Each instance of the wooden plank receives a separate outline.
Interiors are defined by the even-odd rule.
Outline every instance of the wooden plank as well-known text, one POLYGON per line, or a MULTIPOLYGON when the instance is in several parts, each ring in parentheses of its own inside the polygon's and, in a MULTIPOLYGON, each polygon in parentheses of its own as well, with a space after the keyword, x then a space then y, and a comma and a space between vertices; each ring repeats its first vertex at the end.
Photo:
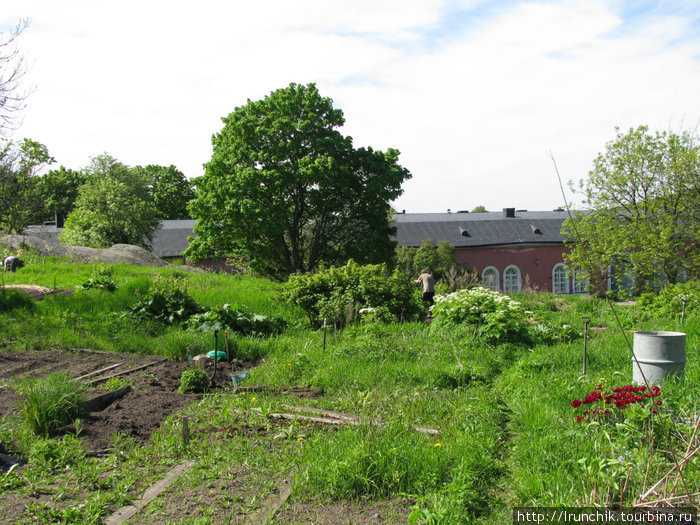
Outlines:
POLYGON ((316 388, 296 386, 292 387, 277 387, 262 385, 254 385, 250 386, 238 386, 235 388, 239 391, 256 392, 289 393, 287 392, 296 393, 307 393, 313 395, 323 395, 325 391, 321 388, 316 388))
POLYGON ((347 420, 352 420, 357 421, 361 419, 359 415, 350 414, 315 408, 307 407, 302 407, 291 405, 283 405, 284 408, 290 410, 297 412, 309 412, 315 414, 323 415, 331 418, 347 420))
POLYGON ((163 362, 167 360, 167 357, 141 366, 133 368, 114 374, 100 378, 94 379, 88 382, 88 384, 98 384, 106 381, 112 378, 117 377, 138 371, 163 362))
POLYGON ((107 355, 113 355, 116 353, 112 351, 104 351, 88 349, 72 347, 67 347, 68 350, 74 352, 81 352, 98 354, 107 355))
MULTIPOLYGON (((333 411, 309 407, 302 407, 291 405, 283 405, 286 409, 298 412, 308 412, 320 415, 327 416, 327 418, 336 419, 342 421, 350 421, 360 423, 365 422, 381 426, 385 424, 385 422, 378 418, 364 418, 357 415, 337 412, 333 411)), ((425 427, 421 427, 416 425, 411 425, 410 427, 419 432, 430 435, 439 435, 439 431, 435 429, 425 427)))
POLYGON ((261 508, 256 512, 248 517, 245 521, 248 525, 267 525, 273 522, 275 516, 279 510, 284 504, 290 496, 292 491, 295 472, 291 472, 287 477, 278 487, 278 493, 270 496, 264 501, 261 508))
POLYGON ((309 421, 333 425, 347 425, 356 426, 361 423, 358 421, 330 418, 325 418, 312 416, 308 416, 300 414, 276 413, 270 413, 267 417, 274 419, 304 420, 309 421))
POLYGON ((121 398, 131 391, 131 386, 127 385, 127 386, 120 388, 116 390, 99 395, 89 400, 85 404, 85 409, 90 412, 99 411, 103 409, 115 400, 121 398))
POLYGON ((117 363, 112 365, 111 365, 94 371, 84 375, 75 378, 75 380, 82 380, 92 376, 115 368, 122 365, 124 363, 117 363))
POLYGON ((169 487, 172 482, 184 472, 193 466, 195 462, 189 461, 184 461, 172 469, 160 480, 146 490, 141 498, 134 501, 132 505, 124 506, 105 519, 104 523, 107 525, 120 525, 131 518, 169 487))

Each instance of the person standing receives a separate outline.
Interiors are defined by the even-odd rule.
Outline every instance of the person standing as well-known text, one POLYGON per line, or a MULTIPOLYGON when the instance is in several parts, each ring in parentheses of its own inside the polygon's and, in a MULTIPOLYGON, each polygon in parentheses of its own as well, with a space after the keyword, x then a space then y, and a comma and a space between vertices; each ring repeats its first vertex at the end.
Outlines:
POLYGON ((421 270, 421 275, 413 282, 416 284, 423 284, 423 301, 427 302, 431 307, 434 303, 433 299, 435 294, 434 279, 427 268, 421 270))

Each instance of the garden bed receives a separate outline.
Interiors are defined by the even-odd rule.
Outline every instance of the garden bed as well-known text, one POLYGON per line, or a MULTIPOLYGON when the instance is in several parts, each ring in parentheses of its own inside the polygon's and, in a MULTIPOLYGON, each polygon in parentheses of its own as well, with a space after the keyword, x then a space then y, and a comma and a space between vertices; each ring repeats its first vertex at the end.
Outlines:
MULTIPOLYGON (((120 433, 139 441, 146 441, 156 431, 167 416, 189 404, 199 396, 177 393, 182 372, 194 366, 191 362, 164 361, 158 356, 97 352, 78 349, 65 350, 13 353, 0 353, 0 416, 9 414, 19 409, 19 400, 14 388, 23 378, 39 378, 59 371, 66 372, 74 379, 121 362, 121 366, 87 377, 82 380, 87 383, 112 375, 130 372, 117 376, 121 382, 131 385, 131 391, 102 409, 85 415, 80 421, 79 430, 88 453, 99 453, 110 448, 114 434, 120 433)), ((231 371, 241 367, 239 362, 227 363, 218 363, 216 381, 217 388, 228 388, 231 384, 231 371)), ((88 398, 105 392, 104 382, 100 385, 89 385, 88 398)), ((213 373, 213 362, 208 361, 203 366, 211 379, 213 373)), ((64 432, 74 432, 75 428, 71 426, 64 432)))

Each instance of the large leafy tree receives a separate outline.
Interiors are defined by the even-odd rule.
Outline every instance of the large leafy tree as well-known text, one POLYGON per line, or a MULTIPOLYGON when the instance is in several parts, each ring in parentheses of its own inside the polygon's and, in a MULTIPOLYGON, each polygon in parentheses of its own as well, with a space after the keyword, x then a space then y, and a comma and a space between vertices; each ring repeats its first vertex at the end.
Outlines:
POLYGON ((19 233, 28 225, 42 216, 43 205, 38 187, 40 178, 36 174, 42 169, 54 161, 43 144, 29 139, 24 139, 17 147, 11 142, 6 143, 0 151, 0 229, 13 233, 19 233))
POLYGON ((402 182, 410 177, 410 173, 398 164, 398 151, 392 149, 382 152, 367 148, 354 149, 351 137, 343 136, 337 129, 345 123, 342 111, 334 108, 331 100, 321 96, 314 84, 291 86, 273 92, 262 100, 248 102, 224 119, 224 128, 213 137, 213 157, 206 167, 205 175, 197 180, 197 198, 190 204, 190 211, 197 221, 194 238, 186 254, 195 258, 209 256, 215 250, 228 255, 245 257, 255 271, 281 280, 291 273, 313 271, 321 264, 342 263, 351 258, 360 263, 377 263, 391 260, 394 250, 389 202, 400 195, 402 182))
POLYGON ((675 133, 663 132, 650 133, 645 125, 622 134, 618 128, 616 138, 606 144, 606 151, 596 158, 587 180, 580 183, 580 190, 590 211, 564 222, 564 232, 575 241, 567 260, 570 266, 577 266, 588 272, 594 281, 606 276, 607 268, 612 264, 616 278, 633 277, 633 293, 652 290, 688 277, 697 277, 699 260, 700 174, 700 146, 696 136, 688 132, 675 133))
POLYGON ((43 203, 43 215, 47 218, 51 217, 56 211, 71 212, 79 193, 79 189, 86 180, 86 176, 83 172, 62 167, 49 171, 42 176, 39 180, 38 190, 43 203))
POLYGON ((151 199, 146 179, 136 171, 105 154, 92 159, 92 163, 85 171, 87 180, 80 188, 74 209, 67 219, 65 229, 58 235, 63 244, 99 247, 108 247, 117 243, 135 244, 149 249, 152 236, 161 223, 151 199))
POLYGON ((194 185, 187 179, 183 173, 174 166, 148 165, 144 167, 139 166, 134 169, 144 177, 147 182, 156 211, 161 219, 186 219, 190 217, 187 207, 189 202, 195 197, 194 185))

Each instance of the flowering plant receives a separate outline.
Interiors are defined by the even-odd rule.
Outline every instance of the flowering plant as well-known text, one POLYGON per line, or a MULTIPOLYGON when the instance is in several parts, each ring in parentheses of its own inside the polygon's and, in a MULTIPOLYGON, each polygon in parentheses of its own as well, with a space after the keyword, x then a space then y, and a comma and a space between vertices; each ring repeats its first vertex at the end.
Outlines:
MULTIPOLYGON (((648 389, 646 386, 627 385, 622 387, 613 388, 610 392, 605 391, 603 385, 599 385, 582 399, 575 399, 571 402, 571 406, 576 409, 584 407, 583 413, 576 416, 576 422, 589 422, 593 420, 602 421, 616 410, 623 410, 633 405, 644 405, 649 401, 661 396, 661 390, 659 386, 655 385, 648 389)), ((653 404, 661 406, 662 400, 656 399, 653 404)), ((657 408, 652 408, 651 413, 657 413, 657 408)))
POLYGON ((488 340, 501 342, 508 341, 514 342, 528 340, 527 317, 520 303, 501 293, 480 287, 462 290, 444 296, 440 295, 435 297, 435 303, 432 309, 434 320, 431 327, 447 327, 463 323, 477 326, 482 335, 488 340))

